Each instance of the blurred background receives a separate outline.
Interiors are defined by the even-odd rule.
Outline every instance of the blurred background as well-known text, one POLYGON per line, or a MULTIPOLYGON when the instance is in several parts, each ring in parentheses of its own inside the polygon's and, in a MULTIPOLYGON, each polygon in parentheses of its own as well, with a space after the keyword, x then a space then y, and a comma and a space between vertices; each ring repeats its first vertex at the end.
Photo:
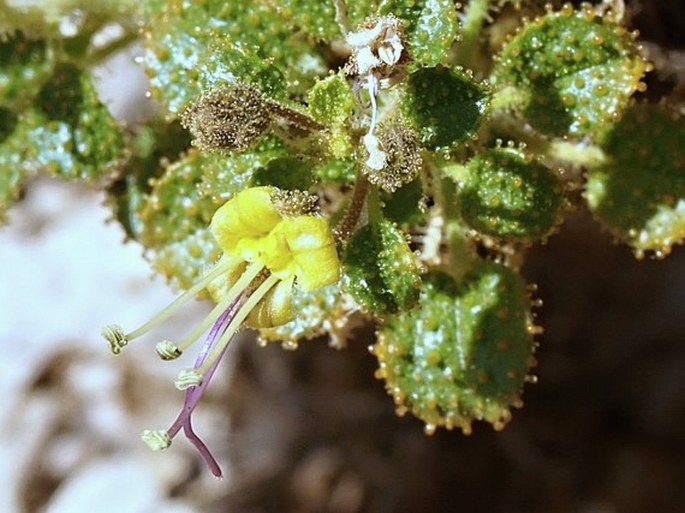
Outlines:
MULTIPOLYGON (((472 436, 440 431, 431 437, 424 436, 421 422, 394 416, 393 404, 373 375, 376 365, 367 348, 373 337, 373 326, 358 328, 344 351, 333 350, 323 339, 302 343, 297 351, 285 351, 276 343, 260 349, 248 335, 234 345, 196 413, 194 426, 218 457, 226 477, 215 480, 189 445, 180 438, 166 453, 151 453, 138 438, 139 431, 167 427, 184 400, 171 384, 183 362, 161 363, 153 352, 154 339, 137 341, 115 358, 99 335, 102 325, 114 322, 130 328, 144 321, 174 297, 174 290, 151 275, 140 245, 123 243, 123 231, 108 218, 101 195, 80 185, 40 179, 26 185, 23 200, 11 209, 9 225, 0 228, 0 375, 5 405, 0 411, 0 511, 9 513, 300 512, 677 513, 685 511, 685 250, 679 246, 665 261, 636 261, 628 249, 615 244, 581 208, 546 245, 529 250, 523 274, 538 285, 543 304, 537 322, 545 327, 538 353, 538 384, 526 386, 525 405, 502 433, 495 433, 489 425, 476 425, 472 436)), ((685 74, 685 6, 681 0, 630 2, 633 27, 639 28, 658 69, 649 77, 649 94, 682 97, 685 74)), ((145 78, 132 64, 135 48, 99 69, 101 94, 118 117, 133 122, 152 108, 144 100, 145 78)), ((196 301, 155 335, 155 339, 183 331, 207 311, 207 305, 196 301)))

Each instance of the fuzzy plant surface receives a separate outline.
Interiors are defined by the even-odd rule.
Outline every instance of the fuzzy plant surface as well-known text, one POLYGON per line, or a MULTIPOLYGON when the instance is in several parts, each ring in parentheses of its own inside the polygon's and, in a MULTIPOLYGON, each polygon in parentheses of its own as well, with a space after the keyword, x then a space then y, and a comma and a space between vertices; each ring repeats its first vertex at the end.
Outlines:
POLYGON ((185 291, 156 317, 131 332, 111 324, 102 331, 114 354, 165 320, 186 302, 200 296, 216 304, 209 315, 180 341, 160 340, 154 349, 164 361, 181 357, 207 333, 194 364, 181 372, 174 385, 186 394, 183 409, 168 429, 143 431, 143 440, 154 450, 166 449, 181 429, 217 477, 222 469, 192 427, 191 417, 235 332, 247 327, 257 329, 261 342, 279 341, 292 350, 302 340, 326 335, 339 348, 352 341, 349 326, 363 322, 374 324, 378 341, 369 349, 378 360, 377 378, 382 380, 399 414, 411 413, 423 421, 428 434, 441 427, 470 433, 478 420, 502 430, 522 403, 523 384, 534 381, 536 334, 533 307, 540 304, 519 272, 527 248, 554 235, 572 208, 588 208, 612 237, 634 249, 636 256, 665 256, 685 238, 685 130, 677 104, 644 100, 645 76, 652 68, 636 34, 623 24, 623 1, 557 5, 534 1, 478 0, 307 0, 95 2, 1 0, 0 5, 0 219, 19 197, 23 183, 38 172, 88 182, 105 189, 113 216, 130 238, 143 244, 152 267, 185 291), (96 96, 91 67, 138 39, 145 50, 140 60, 159 114, 143 123, 125 128, 96 96), (114 36, 100 37, 114 24, 114 36))

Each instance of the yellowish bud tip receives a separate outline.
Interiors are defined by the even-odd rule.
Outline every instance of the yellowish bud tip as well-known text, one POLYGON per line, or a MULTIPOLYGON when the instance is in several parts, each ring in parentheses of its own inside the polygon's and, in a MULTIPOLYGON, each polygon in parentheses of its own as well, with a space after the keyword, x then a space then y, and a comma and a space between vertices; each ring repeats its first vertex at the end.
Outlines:
POLYGON ((110 346, 112 353, 116 355, 120 353, 121 349, 128 344, 128 340, 122 328, 117 325, 107 325, 102 330, 101 334, 106 339, 110 346))
POLYGON ((156 344, 155 350, 162 360, 173 360, 177 358, 182 355, 182 351, 174 344, 168 340, 164 340, 156 344))
POLYGON ((193 386, 198 386, 202 384, 203 376, 198 370, 194 369, 187 368, 180 371, 178 376, 174 383, 175 387, 180 390, 183 391, 193 386))
POLYGON ((168 434, 165 430, 144 430, 141 434, 141 438, 146 445, 153 451, 158 451, 167 449, 171 445, 172 441, 168 434))

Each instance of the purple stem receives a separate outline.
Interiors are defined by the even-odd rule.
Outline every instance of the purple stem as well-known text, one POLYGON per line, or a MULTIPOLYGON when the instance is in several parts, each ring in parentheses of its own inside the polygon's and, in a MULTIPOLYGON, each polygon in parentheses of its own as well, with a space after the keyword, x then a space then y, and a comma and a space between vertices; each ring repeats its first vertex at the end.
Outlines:
MULTIPOLYGON (((209 367, 203 377, 202 382, 199 386, 192 386, 187 389, 183 408, 172 425, 167 431, 168 435, 172 438, 183 428, 185 436, 197 449, 215 476, 222 477, 222 473, 218 464, 205 444, 192 429, 191 416, 216 370, 226 350, 225 347, 216 362, 209 367)), ((211 329, 194 364, 194 369, 200 368, 203 364, 217 341, 239 309, 245 294, 240 294, 217 320, 211 329)))

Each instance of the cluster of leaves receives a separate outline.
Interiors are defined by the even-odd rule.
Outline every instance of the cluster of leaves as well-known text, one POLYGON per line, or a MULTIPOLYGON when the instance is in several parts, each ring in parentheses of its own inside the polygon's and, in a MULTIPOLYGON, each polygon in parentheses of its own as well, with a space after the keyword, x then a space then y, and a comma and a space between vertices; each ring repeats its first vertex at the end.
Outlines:
POLYGON ((72 1, 48 8, 0 6, 0 23, 5 23, 0 58, 0 215, 17 195, 23 177, 41 170, 90 181, 116 171, 107 187, 113 212, 131 237, 150 249, 153 267, 185 288, 220 256, 207 226, 217 208, 247 186, 268 185, 317 194, 323 211, 336 225, 343 273, 340 283, 295 296, 298 318, 282 326, 261 330, 264 340, 283 340, 287 345, 328 332, 339 338, 342 324, 354 313, 377 322, 378 340, 371 350, 380 362, 377 377, 384 380, 400 414, 410 412, 425 421, 427 433, 441 426, 470 432, 473 420, 484 420, 501 429, 509 420, 534 362, 533 300, 515 264, 524 248, 555 233, 574 199, 583 201, 612 234, 638 251, 664 255, 685 237, 685 128, 669 106, 641 103, 633 99, 650 67, 633 35, 606 6, 540 6, 542 2, 470 0, 461 10, 453 0, 343 0, 150 1, 136 14, 126 2, 113 13, 106 4, 72 1), (163 114, 126 137, 97 99, 85 65, 105 54, 91 43, 104 21, 119 20, 126 29, 127 17, 139 17, 145 51, 142 61, 163 114), (75 12, 82 13, 74 36, 60 34, 58 21, 75 12), (498 19, 515 14, 523 22, 501 41, 498 19), (572 193, 584 186, 583 200, 572 193))
POLYGON ((127 20, 127 5, 96 2, 92 4, 75 0, 43 4, 14 2, 0 2, 0 218, 4 218, 7 206, 19 196, 22 181, 41 171, 68 178, 92 182, 119 169, 126 156, 127 145, 121 128, 98 98, 88 67, 90 63, 116 48, 116 43, 99 47, 92 43, 93 37, 111 20, 127 20), (89 9, 70 20, 64 17, 87 4, 89 9))

